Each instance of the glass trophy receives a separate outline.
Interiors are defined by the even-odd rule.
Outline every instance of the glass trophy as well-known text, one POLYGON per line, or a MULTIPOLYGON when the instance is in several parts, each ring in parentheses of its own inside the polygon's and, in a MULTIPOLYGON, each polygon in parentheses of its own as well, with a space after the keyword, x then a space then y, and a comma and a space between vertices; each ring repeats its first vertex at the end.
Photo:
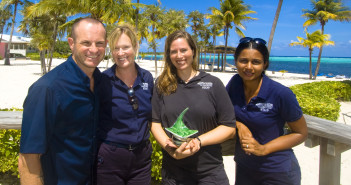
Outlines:
POLYGON ((199 132, 197 131, 199 130, 192 130, 190 129, 184 124, 183 119, 184 115, 188 110, 189 109, 187 106, 187 108, 183 110, 181 114, 180 114, 175 122, 172 127, 168 128, 164 128, 173 135, 172 136, 173 143, 179 146, 184 142, 187 142, 189 137, 199 132))

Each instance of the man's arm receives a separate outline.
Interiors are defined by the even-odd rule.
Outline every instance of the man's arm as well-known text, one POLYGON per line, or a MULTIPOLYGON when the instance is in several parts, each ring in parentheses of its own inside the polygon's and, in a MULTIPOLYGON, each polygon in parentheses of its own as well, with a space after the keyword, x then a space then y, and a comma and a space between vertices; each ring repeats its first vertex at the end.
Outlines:
POLYGON ((44 184, 43 180, 43 176, 41 167, 40 156, 42 154, 26 154, 20 153, 19 156, 18 167, 20 175, 20 179, 21 185, 42 185, 44 184))

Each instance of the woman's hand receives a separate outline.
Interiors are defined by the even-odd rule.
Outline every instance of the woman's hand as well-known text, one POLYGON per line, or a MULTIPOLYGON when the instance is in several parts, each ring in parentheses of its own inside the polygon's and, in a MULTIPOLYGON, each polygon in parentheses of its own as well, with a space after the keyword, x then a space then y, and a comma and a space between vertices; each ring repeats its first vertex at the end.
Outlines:
POLYGON ((251 153, 247 151, 249 143, 249 139, 252 142, 257 142, 253 137, 251 132, 247 127, 247 126, 242 123, 237 121, 236 123, 238 131, 239 140, 241 145, 241 148, 247 153, 245 154, 251 155, 251 153), (245 139, 245 143, 244 141, 245 139))
POLYGON ((242 149, 244 150, 246 154, 250 155, 252 154, 258 156, 263 156, 267 155, 265 148, 265 145, 261 145, 257 140, 252 137, 246 137, 248 136, 244 137, 240 139, 242 149))
POLYGON ((171 139, 169 139, 165 142, 166 144, 165 149, 168 153, 171 156, 176 159, 182 159, 193 155, 200 150, 200 145, 198 140, 197 139, 193 139, 188 142, 186 142, 182 143, 179 147, 174 144, 171 139))
POLYGON ((242 123, 237 121, 236 123, 238 131, 238 135, 240 140, 240 142, 242 138, 247 137, 252 137, 252 133, 251 132, 247 127, 247 126, 242 123))

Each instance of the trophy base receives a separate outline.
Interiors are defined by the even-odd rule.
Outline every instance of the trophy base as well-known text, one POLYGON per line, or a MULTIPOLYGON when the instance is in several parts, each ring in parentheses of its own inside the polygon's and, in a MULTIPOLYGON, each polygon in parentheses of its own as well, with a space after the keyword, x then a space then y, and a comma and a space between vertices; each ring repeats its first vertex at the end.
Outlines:
POLYGON ((172 140, 175 145, 180 146, 182 143, 187 142, 188 142, 190 138, 182 138, 172 135, 172 140))

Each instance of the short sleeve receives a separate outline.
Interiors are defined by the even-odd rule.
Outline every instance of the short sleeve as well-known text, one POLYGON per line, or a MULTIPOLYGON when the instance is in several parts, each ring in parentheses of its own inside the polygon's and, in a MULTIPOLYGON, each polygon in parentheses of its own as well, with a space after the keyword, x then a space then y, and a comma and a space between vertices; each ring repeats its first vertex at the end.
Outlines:
POLYGON ((280 114, 283 119, 287 122, 292 122, 297 120, 301 118, 303 114, 303 113, 296 98, 296 96, 289 88, 285 87, 284 87, 280 94, 280 114))
POLYGON ((223 84, 219 79, 215 78, 216 79, 214 82, 214 89, 213 91, 215 99, 216 105, 216 110, 218 118, 218 123, 222 125, 230 126, 231 127, 235 127, 235 115, 234 108, 232 104, 227 91, 223 84))
POLYGON ((23 113, 21 134, 20 147, 20 153, 33 153, 42 154, 46 152, 48 143, 53 130, 54 129, 55 115, 57 111, 57 99, 53 96, 55 96, 49 88, 37 86, 30 89, 23 106, 24 108, 23 113))

